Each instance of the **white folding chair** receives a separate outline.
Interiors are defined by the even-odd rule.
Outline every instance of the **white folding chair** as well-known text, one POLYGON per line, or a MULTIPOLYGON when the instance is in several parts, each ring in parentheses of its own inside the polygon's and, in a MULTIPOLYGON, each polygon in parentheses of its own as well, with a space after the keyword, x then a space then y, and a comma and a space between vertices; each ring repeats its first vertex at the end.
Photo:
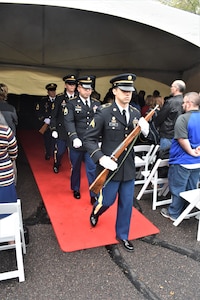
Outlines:
POLYGON ((135 158, 135 166, 138 171, 136 172, 136 176, 135 185, 142 184, 145 182, 145 175, 142 176, 142 171, 146 171, 145 172, 144 175, 148 171, 148 168, 150 163, 151 155, 155 146, 155 145, 151 144, 153 145, 138 145, 134 146, 135 158))
POLYGON ((183 220, 186 216, 189 217, 191 217, 196 216, 196 217, 198 220, 197 240, 198 241, 200 241, 200 188, 198 188, 196 189, 183 192, 180 193, 180 196, 184 199, 189 202, 189 204, 181 214, 173 223, 174 226, 178 226, 183 220), (194 212, 191 212, 195 207, 198 210, 194 212))
POLYGON ((163 167, 165 167, 169 165, 169 159, 158 159, 155 164, 153 168, 146 179, 146 180, 139 193, 136 198, 137 200, 141 199, 144 193, 153 193, 153 197, 152 210, 156 210, 157 206, 159 206, 171 203, 171 198, 169 199, 158 200, 158 197, 162 195, 166 196, 169 190, 168 189, 168 178, 166 177, 159 177, 159 169, 163 167), (148 189, 149 184, 153 185, 153 189, 148 189))
POLYGON ((146 178, 148 177, 151 171, 150 169, 149 171, 149 168, 152 168, 152 166, 155 162, 157 158, 157 153, 160 147, 160 145, 155 145, 155 147, 154 147, 152 152, 150 154, 148 163, 148 170, 141 171, 141 175, 146 178))
POLYGON ((6 250, 15 248, 16 253, 16 257, 17 269, 13 271, 8 271, 0 273, 0 280, 4 280, 19 277, 19 282, 23 282, 25 280, 23 260, 23 253, 26 254, 26 248, 24 234, 22 218, 21 205, 20 199, 18 199, 17 202, 11 203, 0 203, 0 214, 10 214, 6 217, 0 219, 0 250, 6 250), (14 244, 10 244, 8 243, 14 241, 14 244))
POLYGON ((149 159, 149 164, 151 164, 155 163, 156 160, 156 156, 158 151, 160 147, 160 145, 155 145, 152 152, 151 153, 149 159))

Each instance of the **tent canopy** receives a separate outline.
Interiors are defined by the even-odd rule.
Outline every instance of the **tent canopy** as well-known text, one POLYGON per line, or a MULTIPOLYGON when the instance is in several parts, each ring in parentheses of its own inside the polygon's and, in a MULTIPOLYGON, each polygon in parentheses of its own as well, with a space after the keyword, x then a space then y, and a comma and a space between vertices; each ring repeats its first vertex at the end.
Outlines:
POLYGON ((138 77, 152 79, 168 86, 175 79, 184 77, 193 83, 193 77, 199 76, 200 56, 200 16, 162 5, 158 1, 148 0, 92 0, 70 0, 50 0, 46 1, 0 1, 1 32, 0 39, 0 81, 7 81, 11 92, 23 93, 40 94, 44 92, 44 87, 48 81, 55 81, 62 91, 63 87, 62 77, 69 72, 74 72, 77 76, 85 74, 93 74, 99 77, 109 76, 128 71, 134 72, 138 77))

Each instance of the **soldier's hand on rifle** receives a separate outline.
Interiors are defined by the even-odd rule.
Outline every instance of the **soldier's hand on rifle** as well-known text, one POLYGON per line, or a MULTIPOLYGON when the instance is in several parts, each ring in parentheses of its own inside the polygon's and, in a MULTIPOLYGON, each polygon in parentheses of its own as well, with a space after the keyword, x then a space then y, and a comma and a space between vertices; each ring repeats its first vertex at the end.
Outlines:
POLYGON ((79 138, 75 138, 73 141, 73 147, 76 148, 80 148, 82 146, 82 142, 79 138))
POLYGON ((58 132, 54 130, 53 132, 52 130, 52 137, 56 139, 58 138, 58 132))
POLYGON ((45 122, 48 126, 50 123, 50 118, 45 118, 44 120, 44 124, 45 122))
POLYGON ((141 128, 141 131, 145 138, 146 137, 147 137, 149 133, 149 123, 143 118, 145 117, 141 117, 138 122, 138 124, 141 128))
POLYGON ((104 167, 104 168, 112 171, 116 170, 118 166, 116 162, 112 160, 109 156, 104 156, 106 155, 102 156, 99 160, 99 164, 104 167))

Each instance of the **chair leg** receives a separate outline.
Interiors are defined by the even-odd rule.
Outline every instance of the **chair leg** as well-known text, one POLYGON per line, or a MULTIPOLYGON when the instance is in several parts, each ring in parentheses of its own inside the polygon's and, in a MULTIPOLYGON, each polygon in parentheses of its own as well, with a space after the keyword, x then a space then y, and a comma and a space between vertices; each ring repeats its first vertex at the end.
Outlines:
POLYGON ((151 181, 152 178, 154 174, 152 173, 150 173, 150 174, 143 186, 136 198, 138 199, 136 200, 140 200, 148 186, 151 181))
POLYGON ((190 212, 196 205, 199 200, 198 198, 197 200, 188 205, 187 207, 181 214, 173 223, 174 226, 178 226, 183 220, 190 212))
POLYGON ((153 188, 153 197, 152 210, 156 210, 157 204, 156 206, 157 200, 157 198, 158 194, 157 196, 158 191, 157 190, 157 186, 158 172, 156 171, 154 179, 153 188))
POLYGON ((169 190, 168 185, 168 183, 164 183, 162 187, 162 189, 161 187, 158 193, 158 196, 163 196, 161 195, 166 196, 169 190))
POLYGON ((23 263, 22 248, 20 244, 20 239, 17 243, 16 241, 16 252, 17 266, 19 274, 19 282, 21 282, 25 281, 24 268, 23 263))
POLYGON ((23 253, 26 254, 26 247, 24 233, 24 229, 22 219, 21 204, 20 200, 18 198, 18 210, 19 216, 20 228, 21 238, 23 253))
POLYGON ((197 236, 197 241, 200 241, 200 216, 199 214, 196 218, 198 219, 198 223, 197 236))
POLYGON ((21 240, 22 244, 23 254, 26 254, 26 246, 24 234, 24 230, 25 229, 21 228, 21 240))
POLYGON ((15 236, 16 255, 17 265, 19 277, 19 282, 21 282, 25 281, 24 268, 23 260, 22 249, 20 233, 20 230, 17 230, 15 236))

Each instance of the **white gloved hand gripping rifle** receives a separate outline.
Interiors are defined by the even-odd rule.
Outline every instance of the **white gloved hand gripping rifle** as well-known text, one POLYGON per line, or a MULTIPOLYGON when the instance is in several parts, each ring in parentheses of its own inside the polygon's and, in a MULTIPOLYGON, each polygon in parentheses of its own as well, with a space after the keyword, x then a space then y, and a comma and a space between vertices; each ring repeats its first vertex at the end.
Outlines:
POLYGON ((99 159, 99 164, 105 168, 106 169, 113 171, 117 169, 118 165, 115 161, 114 161, 108 156, 105 155, 103 156, 99 159))
POLYGON ((146 137, 147 137, 149 133, 149 123, 143 118, 145 117, 141 117, 138 122, 138 124, 141 128, 141 131, 145 138, 146 137))

